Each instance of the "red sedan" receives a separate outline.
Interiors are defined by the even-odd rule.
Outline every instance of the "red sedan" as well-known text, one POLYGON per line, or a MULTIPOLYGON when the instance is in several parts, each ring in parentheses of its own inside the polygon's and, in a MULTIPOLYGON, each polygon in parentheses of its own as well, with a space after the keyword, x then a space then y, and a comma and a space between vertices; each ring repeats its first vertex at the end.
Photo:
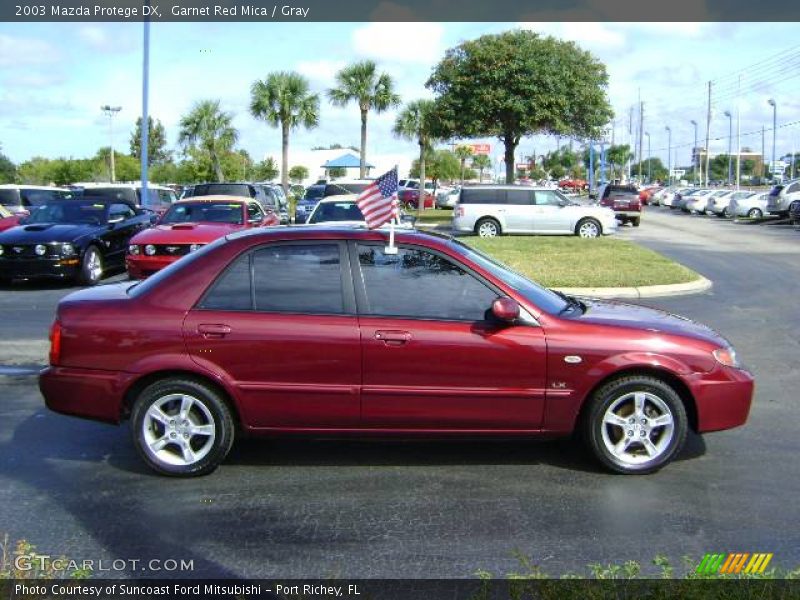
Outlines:
MULTIPOLYGON (((417 209, 419 205, 419 196, 420 194, 418 189, 403 189, 399 191, 398 198, 402 205, 410 209, 417 209)), ((425 192, 424 209, 430 209, 435 208, 435 200, 433 195, 427 191, 425 192)))
POLYGON ((0 204, 0 232, 10 228, 18 225, 19 218, 25 215, 19 214, 16 215, 12 213, 4 206, 0 204))
POLYGON ((396 252, 387 251, 387 232, 348 228, 266 228, 219 239, 142 282, 107 285, 74 293, 61 300, 51 332, 50 366, 40 375, 39 385, 48 407, 57 412, 116 424, 130 418, 133 442, 144 462, 158 472, 179 477, 209 473, 224 460, 238 434, 376 435, 399 436, 566 436, 579 429, 593 455, 610 470, 622 473, 649 473, 663 466, 680 453, 689 430, 705 432, 741 426, 747 419, 755 383, 725 339, 706 326, 657 310, 614 302, 575 299, 547 289, 516 274, 455 239, 414 232, 396 232, 396 252))
POLYGON ((233 232, 254 227, 280 225, 280 219, 273 211, 264 209, 255 201, 230 196, 204 196, 174 203, 153 228, 144 231, 136 235, 130 240, 126 257, 126 265, 129 276, 135 279, 144 279, 180 258, 219 238, 233 232))

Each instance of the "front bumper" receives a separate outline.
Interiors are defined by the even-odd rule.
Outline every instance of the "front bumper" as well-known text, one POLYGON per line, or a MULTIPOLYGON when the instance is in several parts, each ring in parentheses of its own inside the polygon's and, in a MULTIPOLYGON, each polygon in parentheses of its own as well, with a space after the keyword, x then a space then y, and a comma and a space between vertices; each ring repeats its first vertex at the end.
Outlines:
POLYGON ((0 278, 7 279, 74 278, 80 273, 80 259, 76 256, 71 257, 56 257, 18 258, 6 257, 0 258, 0 278))
POLYGON ((699 376, 689 383, 690 390, 694 398, 697 411, 697 429, 699 433, 728 429, 740 426, 746 422, 750 409, 754 392, 754 380, 751 374, 746 370, 720 366, 713 371, 699 376))
POLYGON ((142 255, 134 255, 128 254, 125 259, 127 272, 132 279, 144 279, 155 273, 179 259, 181 256, 156 255, 152 256, 142 255))

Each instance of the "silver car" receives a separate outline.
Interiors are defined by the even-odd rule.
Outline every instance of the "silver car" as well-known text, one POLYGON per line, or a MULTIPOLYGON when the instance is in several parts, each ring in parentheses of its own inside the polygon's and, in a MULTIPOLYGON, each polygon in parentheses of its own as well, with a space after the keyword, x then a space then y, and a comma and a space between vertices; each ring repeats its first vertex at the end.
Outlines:
POLYGON ((777 185, 770 191, 766 208, 768 213, 783 216, 787 216, 791 210, 793 204, 800 202, 800 179, 795 179, 785 183, 777 185))
POLYGON ((481 186, 464 186, 454 210, 453 229, 459 232, 472 232, 482 237, 494 237, 499 235, 516 233, 523 234, 573 235, 589 238, 615 233, 617 229, 617 221, 613 210, 597 205, 581 205, 571 201, 557 190, 540 187, 526 187, 514 185, 485 185, 481 186))
POLYGON ((729 203, 728 210, 729 214, 734 217, 745 217, 753 219, 758 219, 763 217, 766 212, 768 197, 768 193, 762 192, 754 192, 749 195, 740 199, 732 198, 729 203))
POLYGON ((725 218, 730 216, 730 203, 734 200, 738 202, 750 196, 753 192, 748 190, 741 190, 737 191, 733 190, 711 199, 707 208, 707 212, 712 213, 721 218, 725 218))

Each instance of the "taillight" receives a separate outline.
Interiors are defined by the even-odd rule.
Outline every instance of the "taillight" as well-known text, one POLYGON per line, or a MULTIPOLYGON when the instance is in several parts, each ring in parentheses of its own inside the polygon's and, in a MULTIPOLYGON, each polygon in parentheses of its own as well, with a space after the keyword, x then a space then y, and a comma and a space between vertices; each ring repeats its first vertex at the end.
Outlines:
POLYGON ((55 320, 51 328, 49 338, 51 343, 49 357, 49 363, 52 365, 57 365, 60 360, 62 329, 59 321, 55 320))

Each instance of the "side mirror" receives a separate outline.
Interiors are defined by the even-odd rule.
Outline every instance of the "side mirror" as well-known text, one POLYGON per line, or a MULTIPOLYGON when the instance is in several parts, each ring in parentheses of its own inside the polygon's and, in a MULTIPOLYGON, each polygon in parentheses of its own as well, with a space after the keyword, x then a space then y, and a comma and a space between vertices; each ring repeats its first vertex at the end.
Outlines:
POLYGON ((491 310, 494 317, 503 322, 511 323, 520 317, 520 306, 516 301, 508 297, 499 297, 492 304, 491 310))

